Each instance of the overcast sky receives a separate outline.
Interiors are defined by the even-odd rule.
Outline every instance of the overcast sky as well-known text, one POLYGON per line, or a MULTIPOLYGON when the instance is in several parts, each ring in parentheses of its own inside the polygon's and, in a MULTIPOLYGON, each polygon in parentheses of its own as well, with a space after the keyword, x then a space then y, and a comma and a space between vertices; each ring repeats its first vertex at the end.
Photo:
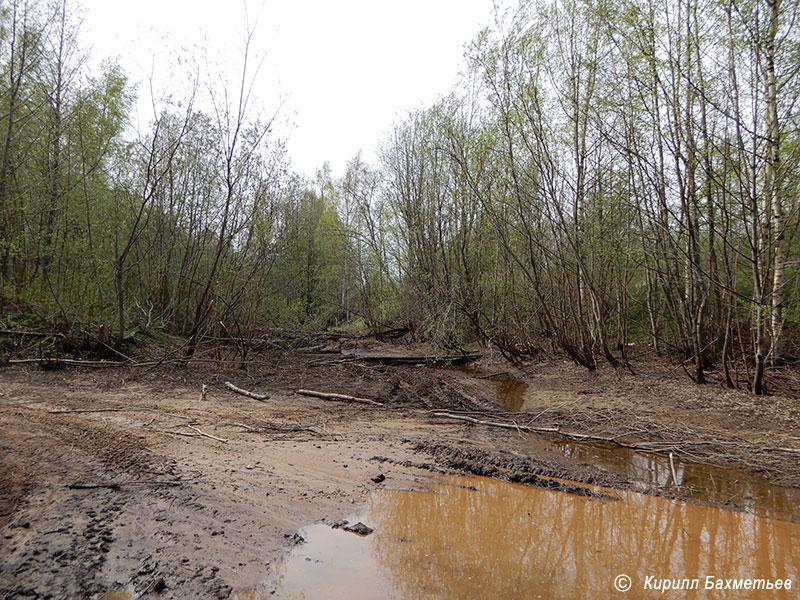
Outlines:
MULTIPOLYGON (((327 159, 336 175, 342 175, 345 163, 361 149, 366 160, 373 160, 375 147, 396 116, 409 109, 426 105, 451 89, 461 68, 464 46, 491 20, 492 0, 265 0, 248 0, 251 21, 261 12, 256 35, 256 51, 267 55, 258 80, 258 97, 265 106, 275 106, 283 98, 282 118, 293 123, 289 140, 289 151, 295 171, 310 177, 327 159)), ((171 60, 181 47, 209 47, 213 56, 235 68, 239 65, 244 18, 244 2, 196 0, 139 0, 135 2, 111 2, 107 0, 81 0, 86 10, 81 36, 85 44, 92 44, 95 57, 118 56, 133 79, 141 79, 154 67, 156 72, 171 69, 171 60)))

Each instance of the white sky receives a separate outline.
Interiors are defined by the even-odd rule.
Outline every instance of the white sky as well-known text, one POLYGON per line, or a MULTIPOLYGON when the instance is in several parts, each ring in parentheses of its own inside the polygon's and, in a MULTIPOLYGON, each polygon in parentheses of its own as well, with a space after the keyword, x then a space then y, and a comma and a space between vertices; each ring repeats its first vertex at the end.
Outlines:
MULTIPOLYGON (((327 159, 335 176, 343 174, 345 163, 361 149, 368 161, 374 160, 374 150, 396 116, 411 108, 424 106, 451 90, 462 67, 463 48, 491 18, 492 0, 266 0, 256 33, 257 50, 267 54, 256 88, 263 106, 275 109, 281 96, 287 99, 280 115, 293 123, 288 148, 295 171, 310 177, 327 159)), ((142 79, 153 67, 157 73, 170 70, 178 48, 208 47, 213 55, 230 64, 234 74, 239 66, 245 7, 244 0, 140 0, 133 2, 114 0, 81 0, 86 12, 80 36, 84 44, 92 44, 94 58, 117 55, 133 80, 142 79)), ((261 0, 249 0, 251 20, 260 12, 261 0)))

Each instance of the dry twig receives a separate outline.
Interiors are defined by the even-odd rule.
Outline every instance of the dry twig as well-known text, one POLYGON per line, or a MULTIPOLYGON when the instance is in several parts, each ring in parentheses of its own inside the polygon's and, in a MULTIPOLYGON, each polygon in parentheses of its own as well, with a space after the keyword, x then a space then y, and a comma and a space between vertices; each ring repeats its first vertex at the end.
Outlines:
POLYGON ((221 438, 206 433, 202 431, 198 428, 191 425, 190 423, 186 426, 195 431, 200 435, 206 437, 225 443, 229 440, 221 438))

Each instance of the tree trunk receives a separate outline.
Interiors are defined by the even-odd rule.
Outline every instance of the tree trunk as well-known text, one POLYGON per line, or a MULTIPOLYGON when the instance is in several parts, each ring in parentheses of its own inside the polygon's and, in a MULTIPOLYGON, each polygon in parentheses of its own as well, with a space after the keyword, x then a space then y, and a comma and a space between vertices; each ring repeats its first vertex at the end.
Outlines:
POLYGON ((766 120, 767 129, 766 134, 767 150, 765 168, 765 185, 764 194, 771 210, 774 253, 773 260, 773 273, 771 307, 771 335, 770 362, 774 365, 781 361, 781 336, 784 323, 784 307, 786 295, 785 286, 785 269, 787 261, 787 247, 784 230, 785 226, 783 204, 780 189, 779 175, 780 153, 780 130, 778 116, 777 80, 775 66, 776 50, 775 46, 778 29, 778 15, 780 0, 767 0, 768 20, 766 47, 765 81, 766 85, 765 98, 766 120))

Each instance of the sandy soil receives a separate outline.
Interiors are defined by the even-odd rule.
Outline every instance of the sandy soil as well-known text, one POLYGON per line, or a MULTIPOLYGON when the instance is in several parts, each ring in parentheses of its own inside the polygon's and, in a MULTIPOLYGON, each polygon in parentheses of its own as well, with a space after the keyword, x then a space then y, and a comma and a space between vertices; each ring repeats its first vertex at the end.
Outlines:
MULTIPOLYGON (((745 393, 692 385, 684 375, 656 365, 639 365, 637 376, 606 371, 591 375, 565 362, 538 363, 517 370, 491 356, 464 370, 367 364, 351 359, 277 352, 260 358, 246 370, 199 364, 182 367, 43 370, 34 364, 0 369, 0 598, 99 598, 122 587, 143 598, 228 597, 233 590, 250 587, 265 579, 271 561, 297 542, 295 532, 305 524, 340 520, 377 488, 413 488, 442 472, 472 472, 540 485, 553 485, 536 474, 675 496, 683 491, 630 471, 623 462, 601 460, 597 452, 565 452, 564 438, 465 422, 434 415, 434 411, 615 439, 627 445, 651 444, 650 448, 717 465, 730 466, 769 482, 800 488, 800 399, 782 395, 757 400, 745 393), (524 403, 519 414, 508 415, 496 403, 504 381, 523 382, 524 403), (378 399, 385 407, 330 401, 297 395, 300 387, 378 399), (232 393, 223 382, 270 395, 263 403, 232 393)), ((752 510, 752 499, 726 499, 729 507, 752 510)))

